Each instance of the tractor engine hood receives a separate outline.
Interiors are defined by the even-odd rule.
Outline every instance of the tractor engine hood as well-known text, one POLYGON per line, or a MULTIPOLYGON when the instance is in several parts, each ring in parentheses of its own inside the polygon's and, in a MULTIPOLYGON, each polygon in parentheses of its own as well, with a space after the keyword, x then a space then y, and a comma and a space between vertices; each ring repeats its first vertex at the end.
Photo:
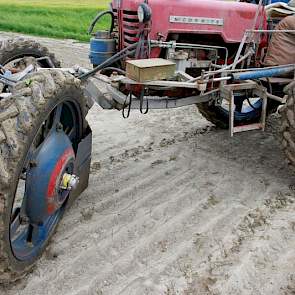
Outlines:
MULTIPOLYGON (((253 4, 234 2, 210 0, 149 0, 148 3, 152 11, 151 33, 149 38, 156 39, 161 35, 166 39, 169 33, 215 34, 221 35, 226 43, 238 43, 242 40, 245 30, 253 28, 255 16, 258 6, 253 4)), ((140 4, 144 2, 143 0, 113 0, 112 4, 114 9, 119 9, 126 12, 136 12, 140 4)), ((260 12, 256 29, 261 22, 263 28, 266 28, 266 16, 263 7, 260 12)))

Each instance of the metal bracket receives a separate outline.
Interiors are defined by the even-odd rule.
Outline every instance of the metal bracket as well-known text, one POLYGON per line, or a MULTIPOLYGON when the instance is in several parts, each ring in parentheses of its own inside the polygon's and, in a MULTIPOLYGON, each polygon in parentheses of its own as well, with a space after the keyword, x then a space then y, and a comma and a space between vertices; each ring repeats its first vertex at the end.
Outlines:
MULTIPOLYGON (((165 109, 176 108, 199 103, 209 101, 214 93, 219 91, 217 90, 212 91, 202 94, 204 95, 199 95, 182 98, 155 97, 147 96, 143 97, 142 101, 136 97, 132 95, 132 103, 129 109, 140 109, 140 105, 146 105, 148 101, 149 109, 165 109)), ((107 86, 108 92, 116 103, 117 106, 122 105, 121 110, 125 106, 126 108, 130 103, 130 96, 126 97, 123 93, 118 90, 110 85, 107 86)))
POLYGON ((236 133, 247 131, 256 130, 260 130, 265 131, 266 122, 267 108, 267 100, 268 98, 265 89, 256 83, 249 80, 244 83, 238 84, 231 84, 222 86, 220 93, 223 99, 229 100, 229 131, 231 138, 236 133), (234 94, 235 91, 239 91, 241 90, 252 90, 253 94, 261 98, 263 102, 262 107, 261 119, 259 123, 250 124, 239 126, 234 126, 234 115, 235 111, 234 94))
MULTIPOLYGON (((89 78, 84 86, 84 92, 86 96, 94 102, 98 103, 103 109, 114 109, 121 110, 129 106, 131 99, 132 103, 129 109, 140 109, 148 104, 148 109, 164 109, 175 108, 209 101, 212 97, 213 94, 219 91, 218 89, 199 95, 182 98, 175 98, 151 96, 144 96, 141 100, 133 94, 130 100, 130 94, 128 97, 115 87, 111 86, 117 82, 103 75, 96 75, 96 76, 89 78)), ((180 87, 179 84, 189 84, 190 88, 197 89, 197 83, 175 82, 171 81, 171 85, 180 87)), ((162 86, 170 81, 157 81, 154 83, 162 86)), ((132 80, 128 79, 129 85, 132 85, 132 80)))

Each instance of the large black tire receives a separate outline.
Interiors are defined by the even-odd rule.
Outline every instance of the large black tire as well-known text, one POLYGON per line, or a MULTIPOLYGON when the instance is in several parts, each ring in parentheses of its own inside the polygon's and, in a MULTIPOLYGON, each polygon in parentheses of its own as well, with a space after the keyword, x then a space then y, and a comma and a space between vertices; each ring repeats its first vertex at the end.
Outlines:
POLYGON ((10 218, 18 180, 20 176, 27 152, 41 125, 47 117, 49 113, 53 111, 56 106, 66 100, 70 100, 77 105, 82 119, 81 131, 87 129, 87 122, 85 118, 89 108, 80 86, 80 81, 68 73, 65 73, 58 70, 45 71, 35 73, 28 77, 26 81, 19 82, 14 89, 12 97, 0 100, 0 283, 7 283, 17 280, 30 270, 45 248, 48 240, 37 256, 28 261, 19 261, 14 255, 11 247, 9 234, 10 230, 10 218))
POLYGON ((287 158, 288 162, 293 169, 294 171, 295 169, 295 83, 294 83, 288 87, 288 97, 287 102, 285 106, 281 108, 280 112, 281 116, 281 120, 282 146, 287 158))
MULTIPOLYGON (((55 67, 60 67, 60 62, 56 58, 54 54, 50 53, 48 49, 37 42, 28 39, 18 38, 8 39, 0 40, 0 65, 4 65, 14 60, 24 57, 28 56, 38 58, 48 56, 55 67)), ((48 64, 45 60, 43 67, 53 67, 48 64)))
MULTIPOLYGON (((228 129, 229 127, 229 114, 221 109, 221 107, 210 104, 206 102, 204 103, 197 104, 198 109, 202 116, 212 123, 217 127, 223 129, 228 129)), ((246 116, 235 117, 235 122, 234 122, 236 126, 250 124, 259 122, 261 115, 261 107, 260 109, 253 111, 254 115, 248 117, 246 116)), ((277 102, 273 101, 269 101, 268 105, 267 112, 268 115, 275 112, 277 109, 279 104, 277 102)))
POLYGON ((228 119, 221 115, 217 108, 214 106, 212 106, 207 103, 199 103, 201 104, 197 104, 198 109, 202 116, 208 121, 212 123, 217 127, 221 128, 222 129, 227 129, 229 125, 228 120, 228 119))

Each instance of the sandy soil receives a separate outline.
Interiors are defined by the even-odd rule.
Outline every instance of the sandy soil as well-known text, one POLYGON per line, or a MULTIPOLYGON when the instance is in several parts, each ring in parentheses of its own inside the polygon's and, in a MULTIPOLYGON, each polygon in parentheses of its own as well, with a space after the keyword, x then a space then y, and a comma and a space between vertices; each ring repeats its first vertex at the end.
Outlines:
MULTIPOLYGON (((16 294, 25 295, 57 294, 69 295, 120 294, 295 294, 295 194, 294 177, 285 163, 277 135, 279 120, 278 115, 270 118, 267 131, 263 133, 258 131, 238 135, 231 139, 226 131, 217 130, 200 115, 195 107, 166 111, 152 111, 145 116, 133 111, 129 120, 124 120, 118 111, 102 111, 98 106, 93 106, 88 119, 93 131, 93 159, 89 187, 66 214, 48 249, 32 273, 20 282, 1 292, 8 295, 16 294)), ((87 45, 38 38, 51 48, 66 65, 78 63, 87 65, 87 45)))

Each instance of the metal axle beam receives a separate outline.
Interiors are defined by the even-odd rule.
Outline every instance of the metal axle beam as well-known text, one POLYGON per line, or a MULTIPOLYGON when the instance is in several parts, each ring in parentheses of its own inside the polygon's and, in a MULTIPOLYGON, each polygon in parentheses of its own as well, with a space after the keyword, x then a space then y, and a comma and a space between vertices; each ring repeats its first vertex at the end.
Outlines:
POLYGON ((216 93, 220 90, 217 89, 213 91, 207 92, 203 94, 182 98, 157 97, 151 96, 144 96, 141 101, 138 97, 132 95, 131 97, 123 93, 109 83, 97 77, 87 79, 87 84, 84 85, 84 92, 87 97, 93 101, 99 104, 102 108, 107 109, 116 109, 121 110, 127 107, 131 109, 138 109, 142 106, 148 106, 149 109, 163 109, 176 108, 195 104, 209 101, 214 93, 216 93))

